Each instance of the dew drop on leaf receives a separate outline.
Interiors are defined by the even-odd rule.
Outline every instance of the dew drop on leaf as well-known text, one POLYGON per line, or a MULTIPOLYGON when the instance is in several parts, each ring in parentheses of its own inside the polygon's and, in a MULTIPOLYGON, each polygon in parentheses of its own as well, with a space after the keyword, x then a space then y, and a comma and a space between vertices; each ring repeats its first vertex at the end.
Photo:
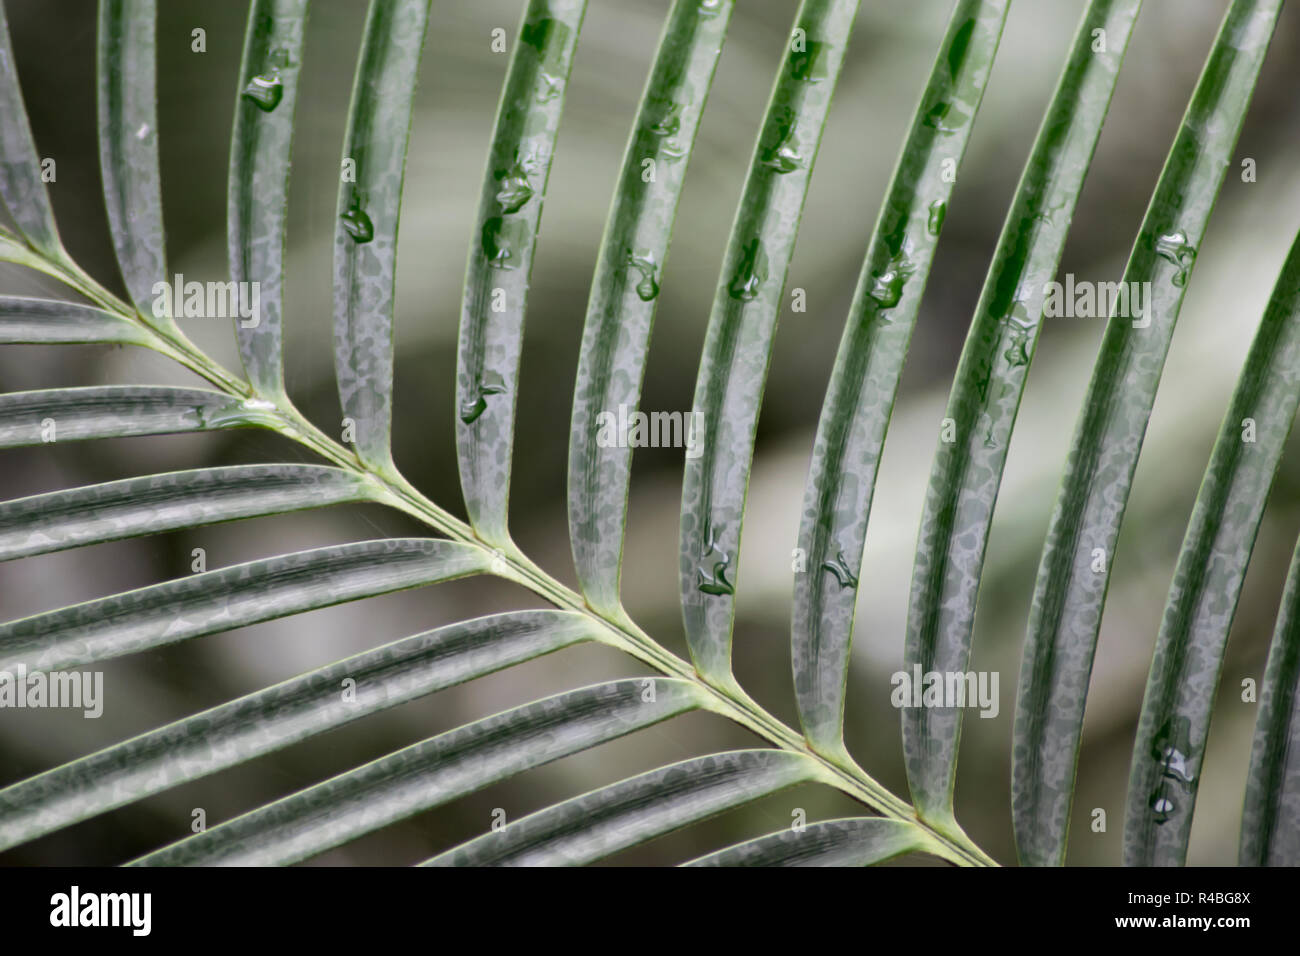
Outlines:
POLYGON ((1178 271, 1172 279, 1172 285, 1181 288, 1185 286, 1189 270, 1196 253, 1186 236, 1181 230, 1176 230, 1158 237, 1155 244, 1155 250, 1158 255, 1177 267, 1178 271))
POLYGON ((251 78, 249 82, 242 91, 242 96, 251 102, 264 112, 271 112, 278 106, 283 96, 283 84, 278 75, 258 75, 251 78))
POLYGON ((345 231, 357 244, 362 244, 372 241, 374 234, 373 223, 367 214, 361 207, 360 200, 354 197, 349 207, 340 217, 345 231))
POLYGON ((927 225, 927 231, 931 236, 936 237, 940 235, 946 216, 946 203, 942 200, 935 200, 930 204, 927 225))
POLYGON ((639 256, 629 251, 627 258, 627 265, 642 276, 635 288, 638 297, 645 301, 652 301, 659 293, 659 287, 656 277, 656 264, 652 254, 646 254, 639 256))
POLYGON ((744 301, 750 301, 756 297, 762 284, 767 278, 767 261, 760 238, 753 238, 743 248, 736 272, 728 288, 729 295, 733 298, 744 301))

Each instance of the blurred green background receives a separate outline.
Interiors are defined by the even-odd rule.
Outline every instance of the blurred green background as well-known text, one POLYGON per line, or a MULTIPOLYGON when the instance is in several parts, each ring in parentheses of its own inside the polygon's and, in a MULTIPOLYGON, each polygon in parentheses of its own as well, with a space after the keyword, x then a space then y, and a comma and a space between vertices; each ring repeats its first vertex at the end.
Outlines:
MULTIPOLYGON (((1239 368, 1300 218, 1300 99, 1295 94, 1300 12, 1285 10, 1236 154, 1256 161, 1257 182, 1245 183, 1233 165, 1197 261, 1149 431, 1113 575, 1089 699, 1069 862, 1117 864, 1130 747, 1155 634, 1187 517, 1239 368), (1107 832, 1091 832, 1092 809, 1107 811, 1107 832)), ((738 678, 773 713, 794 721, 789 655, 790 557, 818 411, 871 227, 950 11, 950 0, 864 0, 825 134, 787 287, 807 290, 808 312, 783 314, 760 426, 738 582, 735 648, 738 678)), ((900 666, 907 592, 921 503, 948 388, 999 229, 1084 2, 1015 3, 960 178, 920 316, 882 466, 860 588, 846 733, 859 762, 894 791, 905 795, 898 714, 889 704, 889 675, 900 666)), ((564 514, 566 448, 577 346, 604 218, 668 0, 592 0, 586 16, 546 202, 529 306, 511 518, 517 542, 555 575, 573 581, 564 514)), ((432 499, 461 514, 453 441, 455 344, 463 268, 506 58, 489 50, 492 28, 515 32, 522 0, 434 0, 407 164, 398 277, 395 460, 432 499)), ((0 711, 0 785, 370 646, 470 616, 537 604, 528 592, 477 579, 395 595, 261 625, 105 664, 105 716, 88 721, 75 711, 0 711)), ((959 819, 974 839, 1005 863, 1014 861, 1009 812, 1010 736, 1019 656, 1038 557, 1074 422, 1104 325, 1100 319, 1047 320, 1017 428, 991 538, 972 667, 1001 672, 1001 710, 996 719, 966 718, 956 798, 959 819)), ((188 834, 193 808, 204 808, 209 825, 417 740, 520 703, 597 680, 643 673, 636 663, 601 648, 575 648, 359 722, 0 855, 6 864, 112 864, 188 834)), ((740 0, 688 174, 663 284, 642 409, 688 410, 716 275, 768 92, 796 9, 795 0, 740 0)), ((1149 0, 1140 17, 1060 269, 1081 280, 1117 281, 1226 0, 1149 0)), ((366 6, 362 0, 314 0, 301 79, 288 226, 286 369, 293 399, 331 434, 341 417, 332 381, 330 264, 338 169, 350 87, 366 6)), ((190 279, 225 279, 225 170, 247 2, 168 0, 159 4, 159 109, 169 265, 190 279), (190 52, 193 28, 206 29, 207 53, 190 52)), ((95 5, 91 0, 4 0, 38 150, 58 163, 51 193, 67 248, 94 276, 120 290, 100 197, 93 82, 95 5)), ((422 532, 404 517, 376 508, 337 508, 103 545, 0 565, 0 616, 8 619, 189 573, 191 548, 204 547, 210 568, 322 544, 422 532)), ((759 742, 721 719, 694 714, 550 765, 317 858, 316 865, 411 863, 485 830, 499 807, 511 818, 665 762, 759 742)), ((1229 647, 1200 790, 1189 863, 1233 863, 1255 705, 1241 701, 1241 680, 1261 677, 1280 590, 1300 522, 1300 449, 1292 444, 1270 501, 1229 647)), ((244 432, 66 444, 0 452, 0 497, 14 497, 151 472, 267 460, 307 461, 305 453, 273 436, 244 432)), ((624 583, 628 611, 651 633, 684 654, 675 582, 681 450, 643 449, 636 452, 624 583)), ((12 347, 0 350, 0 389, 193 380, 151 352, 103 347, 12 347)), ((812 820, 861 810, 832 791, 802 787, 613 857, 611 864, 667 864, 789 824, 797 808, 812 820)), ((180 319, 186 333, 232 368, 239 366, 228 321, 180 319)), ((0 266, 0 289, 9 294, 67 295, 34 273, 0 266)))

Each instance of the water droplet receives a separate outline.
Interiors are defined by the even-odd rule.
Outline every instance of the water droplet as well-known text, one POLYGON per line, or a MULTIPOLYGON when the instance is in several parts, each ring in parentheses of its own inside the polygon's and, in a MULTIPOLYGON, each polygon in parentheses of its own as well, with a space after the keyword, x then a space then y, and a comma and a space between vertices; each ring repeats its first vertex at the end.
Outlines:
POLYGON ((1152 754, 1160 765, 1162 777, 1189 783, 1193 781, 1195 775, 1189 770, 1187 754, 1190 750, 1190 720, 1183 716, 1176 716, 1165 722, 1153 741, 1152 754))
POLYGON ((675 140, 665 140, 661 149, 661 153, 666 160, 670 162, 675 162, 687 155, 687 149, 675 140))
POLYGON ((535 165, 531 156, 521 160, 517 150, 514 161, 509 168, 494 170, 494 178, 501 181, 501 187, 494 197, 504 214, 516 212, 526 204, 534 195, 534 191, 529 182, 529 176, 535 165))
POLYGON ((283 424, 283 420, 275 403, 260 399, 251 398, 242 400, 235 400, 226 405, 214 409, 195 405, 194 410, 202 427, 209 428, 236 427, 250 424, 273 425, 283 424))
POLYGON ((670 102, 659 119, 649 127, 651 133, 657 136, 666 137, 676 135, 681 129, 681 113, 685 104, 670 102))
POLYGON ((927 224, 927 230, 931 236, 938 237, 941 231, 946 217, 946 203, 942 200, 934 200, 929 207, 929 214, 927 224))
POLYGON ((708 16, 716 16, 721 9, 721 0, 700 0, 698 11, 701 15, 708 16))
POLYGON ((762 284, 767 278, 767 260, 760 238, 753 238, 743 248, 737 269, 728 289, 729 295, 733 298, 744 301, 750 301, 756 297, 762 284))
POLYGON ((1012 332, 1011 342, 1003 356, 1012 367, 1028 366, 1030 359, 1028 351, 1029 336, 1026 331, 1017 329, 1012 332))
POLYGON ((349 209, 339 216, 346 232, 356 243, 362 244, 372 241, 374 234, 373 222, 362 208, 360 198, 354 194, 349 209))
POLYGON ((1168 821, 1177 810, 1177 805, 1170 795, 1170 787, 1163 782, 1150 798, 1148 805, 1155 815, 1155 823, 1162 824, 1168 821))
POLYGON ((278 47, 269 55, 267 68, 260 73, 252 77, 241 92, 243 97, 253 103, 264 112, 272 112, 282 100, 284 89, 280 71, 291 65, 288 50, 278 47))
POLYGON ((760 150, 760 163, 773 169, 782 174, 789 173, 803 166, 804 160, 793 146, 797 123, 791 110, 786 110, 776 121, 774 143, 760 150))
POLYGON ((1181 288, 1186 284, 1189 271, 1196 254, 1195 250, 1188 241, 1187 236, 1180 229, 1157 237, 1155 245, 1156 254, 1178 267, 1178 271, 1171 280, 1174 286, 1181 288))
POLYGON ((827 55, 831 45, 824 42, 807 40, 804 45, 805 49, 801 51, 793 51, 790 58, 791 70, 794 78, 806 82, 815 83, 825 79, 827 72, 827 55))
POLYGON ((503 269, 512 269, 516 266, 513 260, 516 248, 524 247, 527 231, 527 224, 525 220, 518 218, 493 217, 485 221, 482 230, 482 251, 492 267, 503 269))
POLYGON ((639 272, 642 278, 635 288, 637 295, 644 301, 652 301, 659 293, 659 286, 656 279, 656 272, 657 266, 652 253, 646 253, 639 256, 628 250, 626 264, 631 268, 639 272))
POLYGON ((900 268, 894 267, 884 272, 873 276, 871 289, 869 294, 877 303, 879 307, 883 309, 895 306, 901 298, 902 290, 906 280, 906 276, 900 268))
POLYGON ((144 123, 136 130, 135 137, 139 140, 143 140, 147 138, 152 130, 149 124, 144 123))
POLYGON ((705 528, 706 543, 699 559, 704 566, 697 568, 697 586, 699 591, 705 594, 716 596, 730 595, 734 593, 734 587, 726 578, 726 573, 731 561, 731 555, 717 547, 714 531, 710 522, 705 528), (718 559, 708 560, 711 554, 716 554, 718 559))
POLYGON ((460 419, 466 424, 471 424, 479 418, 487 408, 487 396, 506 393, 505 381, 495 373, 487 372, 480 378, 478 387, 473 398, 463 401, 460 406, 460 419))
POLYGON ((832 574, 842 588, 854 589, 858 586, 859 580, 853 573, 844 557, 843 552, 839 550, 836 560, 824 562, 821 567, 832 574))
POLYGON ((283 84, 277 72, 268 75, 257 75, 251 78, 242 91, 242 96, 253 103, 264 112, 271 112, 277 107, 283 96, 283 84))

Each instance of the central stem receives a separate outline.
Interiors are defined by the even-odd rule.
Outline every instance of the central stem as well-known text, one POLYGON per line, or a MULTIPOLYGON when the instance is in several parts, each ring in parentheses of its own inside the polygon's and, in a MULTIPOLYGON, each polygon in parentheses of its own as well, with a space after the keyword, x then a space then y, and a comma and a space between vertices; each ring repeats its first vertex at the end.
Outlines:
MULTIPOLYGON (((919 819, 913 807, 890 792, 848 758, 828 756, 810 747, 802 735, 767 712, 734 682, 725 687, 704 678, 692 664, 662 646, 624 616, 618 621, 595 610, 577 593, 545 572, 512 544, 500 550, 477 536, 473 528, 429 500, 402 476, 376 470, 315 426, 283 395, 257 395, 274 404, 284 428, 261 424, 307 447, 325 459, 364 478, 373 486, 375 501, 390 505, 454 540, 480 548, 499 557, 505 567, 500 576, 520 584, 557 607, 584 614, 602 629, 601 641, 624 652, 669 677, 690 681, 713 697, 712 709, 777 747, 816 760, 826 782, 884 816, 919 826, 936 842, 933 852, 955 865, 996 866, 996 862, 959 830, 939 829, 919 819)), ((152 349, 166 355, 236 399, 247 399, 255 395, 250 386, 224 369, 182 335, 157 328, 85 273, 69 258, 54 262, 46 258, 46 271, 100 306, 149 332, 152 349)))

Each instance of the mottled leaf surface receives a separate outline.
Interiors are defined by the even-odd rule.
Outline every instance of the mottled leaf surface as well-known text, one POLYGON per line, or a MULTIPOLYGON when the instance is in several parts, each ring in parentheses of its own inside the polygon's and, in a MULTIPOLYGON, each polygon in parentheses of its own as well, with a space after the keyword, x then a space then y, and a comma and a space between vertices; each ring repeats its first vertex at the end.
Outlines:
POLYGON ((393 319, 398 223, 413 99, 431 0, 372 0, 355 77, 342 161, 334 244, 334 321, 335 367, 342 410, 355 435, 355 449, 363 461, 381 471, 393 472, 390 444, 393 383, 393 319))
POLYGON ((619 782, 530 815, 425 862, 427 866, 533 866, 584 865, 794 785, 818 779, 818 764, 804 755, 778 750, 732 751, 693 759, 619 782))
POLYGON ((154 475, 82 487, 0 502, 0 562, 92 544, 263 515, 271 515, 376 497, 376 490, 361 476, 341 469, 311 465, 280 464, 221 467, 154 475))
POLYGON ((557 611, 523 611, 485 617, 418 634, 345 659, 160 728, 0 790, 0 848, 16 845, 82 820, 254 758, 360 718, 595 637, 595 625, 583 615, 557 611), (354 697, 343 696, 349 679, 354 697))
POLYGON ((253 0, 249 13, 232 134, 228 192, 227 235, 231 277, 236 282, 258 282, 258 313, 252 318, 238 317, 234 324, 241 357, 250 382, 261 394, 283 395, 282 344, 283 254, 293 127, 308 0, 253 0))
POLYGON ((1205 748, 1228 637, 1265 505, 1300 403, 1300 238, 1293 245, 1256 334, 1218 436, 1186 532, 1153 655, 1131 767, 1126 824, 1151 840, 1150 863, 1184 863, 1205 748))
MULTIPOLYGON (((1164 361, 1191 271, 1239 132, 1280 5, 1279 0, 1234 0, 1226 15, 1158 181, 1121 281, 1126 285, 1149 282, 1150 297, 1142 317, 1112 314, 1082 407, 1039 566, 1020 671, 1013 756, 1013 818, 1021 862, 1049 866, 1063 861, 1085 703, 1107 584, 1114 562, 1120 524, 1164 361)), ((1154 727, 1139 736, 1149 743, 1154 727)))
POLYGON ((384 539, 298 552, 210 571, 36 615, 0 625, 0 670, 12 671, 19 663, 31 670, 73 669, 87 664, 340 603, 449 580, 487 571, 491 557, 482 549, 450 541, 427 539, 384 539))
POLYGON ((685 866, 722 867, 855 867, 875 865, 906 854, 933 848, 933 838, 915 824, 884 818, 852 818, 808 824, 798 829, 792 827, 727 848, 689 862, 685 866))
MULTIPOLYGON (((621 613, 619 591, 632 451, 625 441, 601 441, 602 430, 616 435, 608 420, 637 411, 654 317, 680 192, 732 10, 731 0, 674 0, 624 156, 619 183, 607 221, 587 309, 577 375, 569 444, 568 487, 569 529, 580 586, 589 604, 613 617, 621 613)), ((680 442, 691 442, 689 419, 681 424, 680 442)))
POLYGON ((144 865, 283 865, 303 860, 365 834, 524 771, 706 705, 704 693, 690 683, 662 678, 615 681, 576 690, 522 706, 424 741, 166 847, 135 862, 144 865), (651 682, 655 693, 646 693, 651 682))
POLYGON ((956 4, 881 210, 860 274, 821 413, 803 503, 798 544, 805 566, 795 574, 791 637, 796 697, 802 726, 810 742, 824 753, 841 751, 845 692, 862 553, 880 456, 914 325, 956 178, 994 60, 1007 12, 1007 0, 961 0, 956 4))
POLYGON ((530 0, 515 36, 483 182, 474 237, 470 241, 459 331, 455 423, 461 485, 470 522, 481 537, 498 546, 508 545, 508 503, 520 358, 527 296, 545 194, 569 76, 587 0, 530 0))
POLYGON ((712 305, 692 408, 700 416, 699 455, 686 459, 679 539, 679 586, 690 653, 699 671, 714 681, 731 682, 731 647, 737 560, 756 427, 787 270, 792 255, 810 176, 858 6, 858 0, 806 0, 800 5, 751 160, 712 305))
MULTIPOLYGON (((1046 284, 1054 279, 1078 198, 1101 132, 1141 0, 1093 0, 1084 12, 1007 217, 964 346, 945 414, 951 432, 940 432, 922 517, 909 601, 903 668, 909 673, 952 675, 967 671, 978 591, 990 528, 1011 437, 1044 310, 1046 284), (1094 51, 1096 30, 1104 31, 1105 51, 1094 51)), ((913 802, 922 818, 949 829, 963 709, 958 706, 905 706, 902 711, 905 758, 913 802)))

